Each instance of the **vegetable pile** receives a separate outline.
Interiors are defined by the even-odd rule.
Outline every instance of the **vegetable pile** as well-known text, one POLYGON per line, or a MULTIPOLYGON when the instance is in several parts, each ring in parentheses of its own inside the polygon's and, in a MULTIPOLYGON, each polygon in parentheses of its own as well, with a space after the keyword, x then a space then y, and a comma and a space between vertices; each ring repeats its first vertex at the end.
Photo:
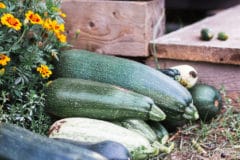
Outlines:
MULTIPOLYGON (((0 145, 8 144, 10 139, 15 136, 11 131, 16 131, 25 138, 23 144, 30 153, 22 153, 22 155, 27 157, 31 154, 37 158, 38 151, 32 151, 30 142, 38 140, 42 142, 36 145, 44 154, 54 157, 54 156, 69 159, 76 159, 80 156, 87 156, 83 160, 94 159, 125 160, 145 160, 163 153, 169 154, 174 149, 174 143, 168 141, 169 137, 169 131, 174 129, 189 122, 198 120, 199 118, 205 121, 210 120, 218 114, 222 106, 221 96, 216 88, 205 84, 197 84, 197 72, 193 67, 185 65, 181 66, 177 66, 163 70, 157 70, 140 63, 122 58, 98 54, 83 50, 67 50, 59 55, 60 61, 55 64, 55 78, 48 86, 46 92, 46 111, 57 119, 49 129, 49 142, 45 138, 34 134, 17 127, 0 123, 0 145), (49 150, 44 149, 48 144, 49 150), (67 154, 68 150, 72 154, 67 154), (79 153, 75 152, 79 149, 79 153)), ((19 159, 15 157, 2 152, 0 156, 9 159, 19 159)), ((5 149, 11 148, 13 144, 5 145, 5 149)), ((21 145, 15 147, 16 154, 21 145)))

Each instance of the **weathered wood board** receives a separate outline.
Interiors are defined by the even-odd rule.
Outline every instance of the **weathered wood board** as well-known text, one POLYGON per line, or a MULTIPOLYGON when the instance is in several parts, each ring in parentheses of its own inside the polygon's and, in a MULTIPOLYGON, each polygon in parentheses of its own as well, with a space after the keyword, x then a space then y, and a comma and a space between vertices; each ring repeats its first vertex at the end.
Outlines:
POLYGON ((211 17, 209 17, 189 26, 183 28, 154 40, 150 42, 150 46, 151 50, 155 52, 159 58, 165 58, 183 60, 198 61, 202 61, 214 63, 231 64, 240 64, 240 10, 240 5, 234 7, 221 12, 211 17), (201 29, 206 27, 210 29, 214 32, 215 36, 211 41, 204 41, 200 40, 200 33, 201 29), (219 32, 225 32, 229 35, 229 39, 226 41, 221 41, 216 38, 218 33, 219 32))
MULTIPOLYGON (((203 62, 197 62, 185 61, 177 60, 163 59, 159 59, 159 64, 161 68, 168 68, 174 66, 186 64, 193 66, 197 71, 198 73, 199 81, 197 82, 207 84, 214 86, 218 89, 220 89, 224 88, 227 94, 227 96, 233 99, 233 103, 236 104, 240 99, 240 65, 218 64, 203 62)), ((146 60, 146 64, 152 67, 155 67, 155 63, 153 57, 150 57, 150 58, 146 60)))
POLYGON ((164 0, 136 1, 123 1, 101 0, 64 0, 62 3, 62 10, 66 13, 65 24, 67 34, 68 42, 73 45, 74 48, 84 49, 104 54, 108 54, 126 56, 148 56, 149 54, 148 47, 149 41, 163 34, 165 29, 165 17, 164 0), (76 31, 80 29, 80 34, 76 37, 76 31))

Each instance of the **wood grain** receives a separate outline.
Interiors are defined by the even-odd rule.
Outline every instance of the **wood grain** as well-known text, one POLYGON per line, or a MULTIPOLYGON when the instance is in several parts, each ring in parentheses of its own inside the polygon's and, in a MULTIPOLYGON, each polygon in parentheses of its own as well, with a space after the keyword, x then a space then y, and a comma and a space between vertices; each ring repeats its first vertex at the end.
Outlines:
MULTIPOLYGON (((238 65, 218 64, 209 63, 205 62, 197 62, 185 61, 177 60, 163 59, 159 59, 159 63, 162 69, 163 68, 168 68, 173 66, 187 64, 192 66, 197 70, 199 79, 199 83, 202 83, 214 86, 218 89, 220 89, 224 88, 224 89, 229 97, 230 97, 236 102, 239 100, 240 96, 240 80, 239 82, 240 76, 240 66, 238 65)), ((151 67, 155 67, 154 59, 151 57, 147 59, 145 63, 151 67)))
POLYGON ((229 64, 240 64, 240 26, 239 28, 240 20, 240 5, 234 7, 219 13, 214 16, 210 17, 191 25, 183 28, 154 40, 150 42, 150 47, 152 51, 156 51, 159 58, 165 58, 183 60, 198 61, 202 61, 214 63, 229 64), (200 40, 200 33, 201 29, 205 27, 211 29, 216 36, 210 41, 204 41, 200 40), (216 39, 218 32, 225 32, 229 35, 229 39, 226 41, 221 41, 216 39))
POLYGON ((127 56, 149 56, 148 47, 149 41, 153 39, 154 27, 158 24, 157 30, 154 38, 158 37, 164 33, 165 21, 164 0, 138 1, 122 1, 100 0, 64 0, 62 4, 62 10, 67 14, 67 18, 65 20, 66 24, 65 24, 68 36, 68 41, 72 44, 74 48, 84 49, 104 54, 127 56), (76 38, 76 31, 80 29, 80 34, 76 38))

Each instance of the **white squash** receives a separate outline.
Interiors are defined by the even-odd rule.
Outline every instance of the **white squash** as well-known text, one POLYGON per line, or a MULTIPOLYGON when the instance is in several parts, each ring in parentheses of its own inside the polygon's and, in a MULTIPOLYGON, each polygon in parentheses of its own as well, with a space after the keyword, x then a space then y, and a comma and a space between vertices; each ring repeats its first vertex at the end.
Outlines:
POLYGON ((178 81, 184 86, 187 88, 191 88, 197 83, 198 79, 198 74, 197 72, 192 66, 188 65, 180 65, 176 66, 170 68, 172 69, 175 69, 179 71, 180 75, 178 79, 176 80, 178 81))

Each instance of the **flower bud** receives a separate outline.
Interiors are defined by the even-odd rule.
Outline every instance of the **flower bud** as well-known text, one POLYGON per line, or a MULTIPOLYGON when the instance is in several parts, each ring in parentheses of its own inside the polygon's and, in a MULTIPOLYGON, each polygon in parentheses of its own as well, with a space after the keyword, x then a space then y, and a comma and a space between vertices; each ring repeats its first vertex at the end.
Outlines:
POLYGON ((26 18, 25 20, 24 18, 24 26, 26 26, 29 22, 30 21, 26 18))
POLYGON ((1 68, 0 71, 0 76, 3 76, 5 72, 5 68, 1 68))

